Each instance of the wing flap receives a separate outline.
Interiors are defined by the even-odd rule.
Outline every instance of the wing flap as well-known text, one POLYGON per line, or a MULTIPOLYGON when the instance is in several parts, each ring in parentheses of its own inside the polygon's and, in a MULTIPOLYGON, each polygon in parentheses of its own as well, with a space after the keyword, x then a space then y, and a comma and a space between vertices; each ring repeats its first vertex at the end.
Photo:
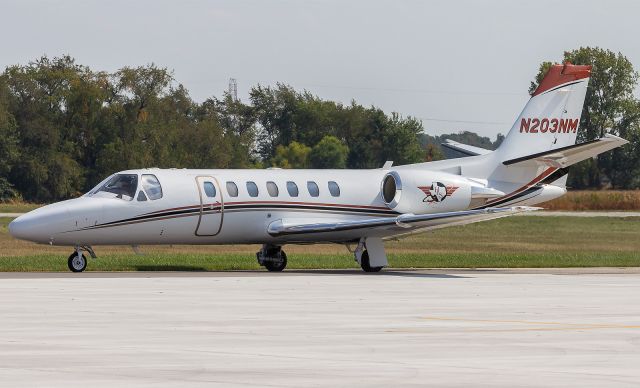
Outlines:
POLYGON ((418 230, 428 230, 457 225, 461 225, 498 218, 504 217, 528 211, 540 210, 540 208, 521 206, 506 208, 492 208, 419 215, 405 214, 395 217, 373 218, 362 220, 328 220, 321 222, 311 222, 307 219, 279 219, 268 225, 267 232, 274 237, 288 235, 348 231, 359 229, 377 230, 381 229, 403 231, 418 230))

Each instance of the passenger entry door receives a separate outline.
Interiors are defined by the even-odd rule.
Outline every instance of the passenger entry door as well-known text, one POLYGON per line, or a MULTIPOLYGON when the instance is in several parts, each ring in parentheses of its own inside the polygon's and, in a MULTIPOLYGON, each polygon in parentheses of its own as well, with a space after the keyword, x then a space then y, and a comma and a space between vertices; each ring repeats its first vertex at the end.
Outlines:
POLYGON ((200 211, 198 223, 195 232, 196 236, 214 236, 220 233, 223 220, 223 212, 224 204, 221 190, 217 180, 213 177, 209 176, 198 176, 196 179, 200 201, 200 211))

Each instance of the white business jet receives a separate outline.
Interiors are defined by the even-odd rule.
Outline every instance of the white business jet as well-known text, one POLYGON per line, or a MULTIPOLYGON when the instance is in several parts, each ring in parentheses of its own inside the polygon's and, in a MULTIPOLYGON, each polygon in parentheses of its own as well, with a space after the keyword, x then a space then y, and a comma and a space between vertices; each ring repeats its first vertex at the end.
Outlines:
POLYGON ((399 166, 387 162, 382 168, 366 170, 289 170, 147 169, 123 171, 110 176, 82 197, 45 206, 19 217, 9 224, 10 233, 17 238, 46 244, 74 246, 74 250, 67 260, 70 271, 84 271, 88 263, 83 251, 95 258, 92 245, 184 244, 263 244, 256 260, 270 271, 282 271, 288 262, 282 245, 294 243, 340 243, 352 248, 356 260, 366 272, 375 272, 388 265, 383 243, 387 239, 418 232, 488 220, 537 209, 529 206, 556 198, 566 193, 566 167, 627 143, 624 139, 611 135, 581 144, 575 144, 591 67, 568 64, 552 66, 497 150, 493 151, 454 142, 444 144, 467 155, 462 158, 399 166))

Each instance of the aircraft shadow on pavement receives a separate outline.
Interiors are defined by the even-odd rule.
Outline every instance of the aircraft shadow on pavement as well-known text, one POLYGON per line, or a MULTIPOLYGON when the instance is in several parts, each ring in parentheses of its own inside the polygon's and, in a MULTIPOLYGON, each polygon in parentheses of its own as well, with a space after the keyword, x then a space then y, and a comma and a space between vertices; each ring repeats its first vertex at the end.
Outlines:
POLYGON ((358 269, 350 270, 310 270, 299 269, 297 270, 285 270, 285 273, 306 274, 317 274, 340 275, 363 276, 392 276, 405 277, 428 278, 469 278, 469 276, 454 275, 441 273, 427 273, 415 271, 409 271, 385 270, 375 273, 366 273, 358 269))
POLYGON ((228 273, 236 273, 272 275, 285 275, 289 274, 308 275, 332 275, 355 276, 392 276, 403 277, 426 278, 468 278, 471 276, 465 276, 440 273, 427 273, 410 270, 409 271, 389 270, 373 273, 366 273, 358 269, 329 270, 313 269, 293 269, 282 272, 269 273, 263 270, 210 270, 206 268, 198 266, 180 265, 136 265, 134 270, 142 272, 195 272, 228 273))
POLYGON ((207 268, 197 266, 181 265, 136 265, 135 267, 136 271, 174 271, 195 272, 207 272, 207 268))
POLYGON ((403 271, 384 271, 379 274, 390 276, 406 277, 429 278, 471 278, 471 276, 454 275, 450 274, 438 273, 422 273, 410 271, 405 272, 403 271))

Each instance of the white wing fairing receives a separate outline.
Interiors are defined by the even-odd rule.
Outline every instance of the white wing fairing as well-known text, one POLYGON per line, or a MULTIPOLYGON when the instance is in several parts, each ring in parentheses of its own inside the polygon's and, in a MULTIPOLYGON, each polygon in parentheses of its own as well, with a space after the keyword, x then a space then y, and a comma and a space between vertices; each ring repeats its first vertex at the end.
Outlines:
POLYGON ((291 235, 340 232, 367 229, 365 234, 378 236, 403 234, 417 230, 425 231, 452 225, 462 225, 504 217, 523 212, 539 210, 541 208, 529 207, 513 207, 509 208, 489 208, 485 209, 417 215, 413 214, 404 214, 391 218, 374 218, 365 220, 349 221, 317 222, 301 219, 283 219, 275 221, 268 226, 268 233, 275 237, 291 235))
POLYGON ((283 271, 288 260, 281 246, 288 243, 338 242, 347 244, 357 242, 354 257, 365 271, 378 271, 387 264, 382 240, 422 231, 489 220, 538 209, 530 206, 564 195, 568 166, 625 144, 626 140, 612 135, 582 144, 575 144, 590 73, 590 66, 552 65, 498 149, 493 151, 449 141, 443 145, 469 156, 462 158, 398 166, 389 161, 380 169, 358 170, 204 170, 148 169, 124 171, 110 176, 83 197, 46 206, 19 217, 9 224, 10 233, 16 238, 55 245, 70 245, 76 247, 67 264, 72 271, 82 271, 86 267, 85 250, 94 256, 91 245, 188 244, 264 244, 257 256, 257 261, 271 271, 283 271))

